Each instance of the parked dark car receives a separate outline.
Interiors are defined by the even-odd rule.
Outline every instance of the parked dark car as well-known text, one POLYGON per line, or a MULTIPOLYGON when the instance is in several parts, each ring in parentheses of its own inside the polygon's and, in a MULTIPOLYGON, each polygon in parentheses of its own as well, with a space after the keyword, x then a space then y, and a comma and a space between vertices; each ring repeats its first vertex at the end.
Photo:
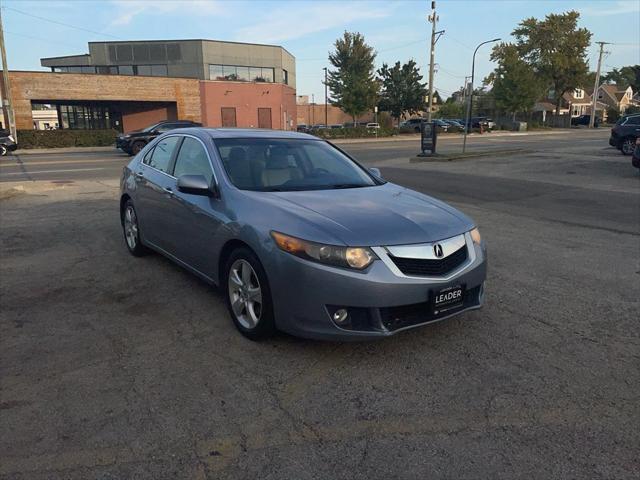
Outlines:
POLYGON ((631 155, 636 147, 636 140, 640 135, 640 114, 635 114, 621 117, 611 129, 611 135, 609 140, 609 144, 622 151, 623 155, 631 155))
POLYGON ((435 125, 436 129, 439 133, 443 132, 447 132, 451 130, 451 125, 447 122, 443 120, 439 119, 435 119, 434 118, 433 123, 435 125))
POLYGON ((463 131, 464 127, 463 123, 459 122, 460 121, 454 120, 446 119, 445 122, 449 124, 450 128, 449 129, 450 132, 463 131))
POLYGON ((0 133, 0 156, 5 156, 8 152, 17 150, 17 145, 12 135, 6 130, 2 130, 0 133))
POLYGON ((418 134, 421 130, 421 124, 424 119, 420 118, 413 118, 400 123, 400 127, 402 128, 413 129, 418 134))
MULTIPOLYGON (((574 126, 589 126, 590 124, 590 120, 591 116, 589 115, 580 115, 580 116, 572 118, 571 121, 571 125, 574 126)), ((600 118, 596 116, 594 122, 594 127, 598 128, 600 126, 601 120, 600 118)))
POLYGON ((636 144, 632 158, 632 165, 635 167, 640 169, 640 137, 636 139, 636 144))
POLYGON ((199 123, 185 120, 179 120, 177 121, 163 121, 152 125, 141 130, 138 130, 119 135, 116 140, 116 147, 131 155, 135 155, 152 140, 161 134, 174 129, 196 127, 203 126, 199 123))
POLYGON ((305 124, 298 124, 296 130, 297 132, 304 133, 309 133, 311 130, 311 128, 305 124))

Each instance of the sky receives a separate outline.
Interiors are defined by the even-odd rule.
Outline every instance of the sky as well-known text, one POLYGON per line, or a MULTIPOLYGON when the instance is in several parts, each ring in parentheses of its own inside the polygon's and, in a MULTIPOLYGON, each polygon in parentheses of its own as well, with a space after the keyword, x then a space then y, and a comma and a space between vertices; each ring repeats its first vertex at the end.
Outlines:
MULTIPOLYGON (((314 95, 317 102, 324 102, 323 67, 330 66, 327 58, 335 41, 345 31, 360 32, 377 53, 376 66, 414 59, 427 81, 431 24, 427 20, 431 2, 427 0, 308 1, 288 0, 273 1, 251 0, 66 0, 0 0, 9 68, 15 70, 43 70, 39 58, 88 53, 88 41, 176 39, 198 38, 282 45, 296 57, 297 95, 314 95)), ((444 99, 462 86, 466 75, 470 75, 473 50, 479 42, 499 37, 506 42, 519 22, 528 17, 544 18, 547 14, 575 10, 581 13, 580 26, 588 28, 593 34, 588 56, 591 68, 595 70, 598 48, 594 41, 609 41, 603 63, 603 72, 629 64, 640 64, 640 0, 492 0, 438 0, 436 5, 439 18, 438 30, 445 30, 436 47, 435 87, 444 99)), ((479 49, 476 59, 476 85, 495 67, 489 60, 490 44, 479 49)))

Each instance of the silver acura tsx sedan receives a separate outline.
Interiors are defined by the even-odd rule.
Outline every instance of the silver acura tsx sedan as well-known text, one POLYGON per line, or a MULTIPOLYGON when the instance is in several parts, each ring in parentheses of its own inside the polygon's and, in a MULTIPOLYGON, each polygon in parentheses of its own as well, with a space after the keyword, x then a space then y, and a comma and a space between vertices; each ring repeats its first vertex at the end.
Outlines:
POLYGON ((149 143, 124 169, 121 184, 120 216, 127 248, 136 257, 154 249, 208 282, 217 285, 224 294, 232 320, 240 332, 251 339, 265 338, 277 329, 305 337, 324 339, 370 339, 384 337, 482 306, 486 273, 486 249, 474 221, 445 203, 383 180, 378 169, 367 169, 331 143, 306 134, 283 131, 191 128, 171 131, 149 143))

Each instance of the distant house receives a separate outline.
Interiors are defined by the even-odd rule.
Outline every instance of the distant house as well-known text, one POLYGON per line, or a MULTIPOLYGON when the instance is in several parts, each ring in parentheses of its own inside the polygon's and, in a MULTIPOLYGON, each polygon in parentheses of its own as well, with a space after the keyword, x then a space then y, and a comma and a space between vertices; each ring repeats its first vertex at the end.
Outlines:
POLYGON ((637 102, 634 98, 634 93, 631 86, 625 88, 621 86, 613 84, 602 84, 598 90, 598 101, 606 104, 608 109, 613 109, 622 114, 629 106, 637 104, 637 102))
MULTIPOLYGON (((592 97, 585 89, 577 88, 571 91, 566 92, 562 95, 559 112, 560 116, 576 117, 590 114, 592 107, 592 97)), ((539 101, 534 105, 533 112, 538 112, 541 114, 543 123, 547 116, 555 114, 556 103, 554 90, 550 90, 545 97, 539 101)), ((597 116, 601 118, 606 118, 606 113, 607 105, 598 100, 596 107, 597 116)))

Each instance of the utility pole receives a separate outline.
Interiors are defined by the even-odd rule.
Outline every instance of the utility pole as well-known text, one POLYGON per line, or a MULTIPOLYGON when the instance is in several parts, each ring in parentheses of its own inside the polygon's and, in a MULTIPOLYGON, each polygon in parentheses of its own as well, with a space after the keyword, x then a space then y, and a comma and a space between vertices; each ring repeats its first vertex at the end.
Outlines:
POLYGON ((2 15, 0 10, 0 51, 3 68, 3 80, 2 103, 5 128, 8 124, 10 132, 14 139, 17 143, 17 138, 15 122, 15 117, 13 107, 8 70, 2 22, 2 15))
POLYGON ((428 21, 432 24, 432 29, 430 45, 430 56, 429 79, 429 95, 428 100, 427 121, 431 122, 432 118, 433 96, 433 91, 435 59, 435 46, 439 38, 444 32, 444 30, 436 31, 436 26, 439 19, 436 13, 436 4, 435 0, 432 0, 431 5, 431 13, 428 17, 428 21))
POLYGON ((596 74, 594 87, 592 99, 592 105, 590 118, 589 123, 589 128, 594 128, 596 114, 597 100, 599 86, 601 67, 602 58, 604 51, 604 45, 609 44, 608 42, 602 42, 595 42, 600 45, 599 57, 598 60, 596 74))
POLYGON ((315 125, 315 97, 313 93, 312 94, 312 125, 315 125))
POLYGON ((325 92, 325 126, 328 126, 328 108, 327 81, 327 77, 328 71, 327 67, 323 67, 325 78, 324 82, 325 92))

